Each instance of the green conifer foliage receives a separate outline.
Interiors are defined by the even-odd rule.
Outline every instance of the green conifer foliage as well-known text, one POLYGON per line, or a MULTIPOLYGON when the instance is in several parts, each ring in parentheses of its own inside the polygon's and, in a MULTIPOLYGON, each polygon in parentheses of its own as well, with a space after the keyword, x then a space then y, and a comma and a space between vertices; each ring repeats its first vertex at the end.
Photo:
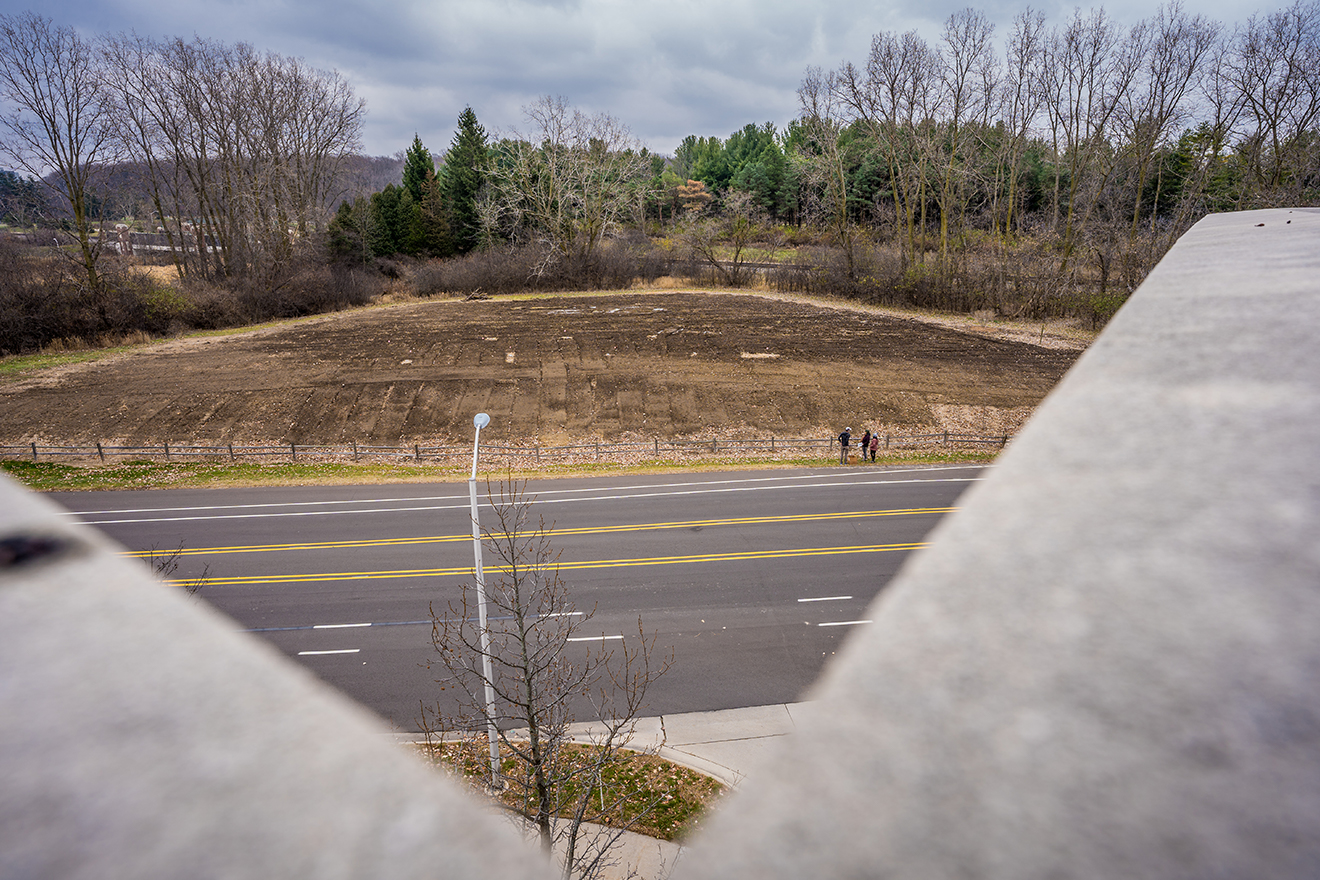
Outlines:
POLYGON ((415 134, 414 141, 406 153, 402 179, 403 186, 409 193, 416 204, 420 205, 423 201, 425 184, 427 180, 435 175, 435 168, 431 154, 421 141, 419 136, 415 134))
POLYGON ((481 220, 477 205, 479 194, 484 183, 488 154, 487 135, 470 106, 458 117, 458 128, 445 161, 442 188, 448 212, 449 229, 453 252, 462 254, 473 250, 481 240, 481 220))

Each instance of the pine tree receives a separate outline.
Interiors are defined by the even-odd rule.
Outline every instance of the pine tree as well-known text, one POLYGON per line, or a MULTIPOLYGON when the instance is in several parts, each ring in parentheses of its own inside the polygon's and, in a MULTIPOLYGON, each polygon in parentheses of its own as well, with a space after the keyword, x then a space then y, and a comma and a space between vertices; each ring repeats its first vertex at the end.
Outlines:
POLYGON ((430 153, 421 141, 419 136, 415 134, 414 141, 406 153, 402 179, 403 186, 410 194, 415 204, 420 205, 423 200, 426 181, 435 175, 434 161, 430 153))
POLYGON ((401 251, 405 213, 402 209, 405 196, 410 203, 411 199, 406 188, 389 184, 383 190, 372 195, 370 200, 371 216, 371 226, 369 234, 369 242, 372 255, 378 257, 389 257, 401 251))
POLYGON ((365 263, 369 261, 372 254, 369 231, 371 226, 371 204, 365 197, 358 197, 351 203, 346 200, 342 202, 336 214, 327 226, 327 245, 332 256, 337 262, 350 263, 365 263))
POLYGON ((425 182, 419 214, 419 240, 422 253, 434 257, 448 257, 454 255, 454 245, 451 232, 448 207, 438 179, 433 175, 425 182))
POLYGON ((448 207, 449 230, 454 252, 462 254, 473 250, 480 241, 481 221, 476 202, 484 182, 487 157, 487 134, 472 109, 468 106, 458 118, 458 128, 445 161, 442 190, 448 207))

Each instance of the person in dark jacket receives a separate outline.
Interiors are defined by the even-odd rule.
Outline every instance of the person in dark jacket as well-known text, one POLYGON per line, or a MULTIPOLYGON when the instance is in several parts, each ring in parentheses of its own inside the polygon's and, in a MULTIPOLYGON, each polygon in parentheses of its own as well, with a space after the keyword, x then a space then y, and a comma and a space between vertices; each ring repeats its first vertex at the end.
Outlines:
POLYGON ((838 438, 841 450, 840 464, 848 464, 848 449, 851 438, 851 428, 847 427, 840 434, 838 438))
POLYGON ((863 435, 859 443, 860 459, 865 464, 869 448, 872 436, 870 429, 867 429, 863 435))

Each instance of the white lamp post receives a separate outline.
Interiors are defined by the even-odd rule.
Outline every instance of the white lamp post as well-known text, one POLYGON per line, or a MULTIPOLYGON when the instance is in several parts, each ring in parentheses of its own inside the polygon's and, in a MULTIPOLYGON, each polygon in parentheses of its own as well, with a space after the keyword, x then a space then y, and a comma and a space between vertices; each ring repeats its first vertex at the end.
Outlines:
POLYGON ((480 430, 490 423, 490 416, 483 412, 476 415, 473 420, 475 430, 472 472, 469 482, 469 489, 474 555, 474 569, 478 603, 481 654, 485 687, 486 715, 491 767, 491 787, 496 790, 501 789, 498 737, 496 728, 489 631, 487 625, 487 613, 483 562, 478 512, 476 483, 480 430))

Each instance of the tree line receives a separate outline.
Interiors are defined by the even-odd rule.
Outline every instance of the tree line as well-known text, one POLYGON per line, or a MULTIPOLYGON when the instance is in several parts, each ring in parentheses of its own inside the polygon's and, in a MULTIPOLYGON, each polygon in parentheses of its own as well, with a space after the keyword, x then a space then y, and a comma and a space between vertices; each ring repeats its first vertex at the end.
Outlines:
POLYGON ((725 138, 689 135, 669 158, 651 155, 608 115, 589 119, 555 99, 544 98, 527 110, 531 131, 463 155, 463 167, 485 177, 477 203, 484 243, 540 239, 553 259, 586 258, 609 228, 677 229, 690 257, 706 260, 731 281, 729 248, 783 228, 817 230, 844 253, 847 279, 855 283, 870 270, 855 248, 886 242, 895 250, 902 271, 941 276, 956 271, 961 256, 987 242, 1004 250, 1029 240, 1056 274, 1073 278, 1081 266, 1106 289, 1131 290, 1178 235, 1207 212, 1314 203, 1320 195, 1320 1, 1304 0, 1230 28, 1172 1, 1132 26, 1120 26, 1101 8, 1078 10, 1057 25, 1030 8, 1018 14, 1000 42, 984 13, 968 8, 950 16, 933 42, 914 31, 877 33, 866 59, 806 72, 799 90, 799 115, 781 132, 773 123, 749 124, 725 138))
POLYGON ((0 154, 14 170, 0 176, 0 198, 7 216, 28 219, 55 203, 86 286, 96 290, 106 218, 143 215, 167 241, 170 259, 184 279, 267 291, 282 289, 302 259, 342 268, 389 267, 389 257, 441 258, 452 265, 432 270, 427 290, 606 284, 702 264, 723 283, 745 284, 744 259, 755 242, 806 244, 778 283, 805 289, 955 308, 990 306, 1016 295, 1020 312, 1040 314, 1048 292, 1088 286, 1120 302, 1177 236, 1205 212, 1316 202, 1320 190, 1320 0, 1303 0, 1229 28, 1171 1, 1132 26, 1120 26, 1101 8, 1077 11, 1056 25, 1034 10, 1020 12, 1000 40, 985 14, 970 8, 952 14, 932 41, 914 31, 875 34, 867 58, 805 72, 798 93, 800 114, 781 131, 772 123, 746 125, 725 138, 690 135, 670 157, 653 154, 610 114, 591 115, 549 96, 525 108, 525 128, 491 137, 468 107, 439 158, 417 136, 403 155, 401 179, 373 192, 352 193, 346 175, 358 157, 364 103, 339 74, 242 44, 118 35, 88 39, 32 13, 0 17, 0 94, 14 111, 0 117, 0 154), (969 275, 971 259, 993 268, 969 275))
POLYGON ((57 196, 68 205, 80 261, 90 287, 97 287, 98 240, 90 208, 99 175, 112 168, 131 170, 181 275, 269 282, 303 237, 320 230, 326 205, 335 198, 341 162, 359 149, 364 103, 340 74, 311 68, 298 59, 200 38, 153 40, 129 34, 88 39, 33 13, 0 17, 0 92, 14 110, 0 119, 0 150, 18 168, 52 184, 57 196))

